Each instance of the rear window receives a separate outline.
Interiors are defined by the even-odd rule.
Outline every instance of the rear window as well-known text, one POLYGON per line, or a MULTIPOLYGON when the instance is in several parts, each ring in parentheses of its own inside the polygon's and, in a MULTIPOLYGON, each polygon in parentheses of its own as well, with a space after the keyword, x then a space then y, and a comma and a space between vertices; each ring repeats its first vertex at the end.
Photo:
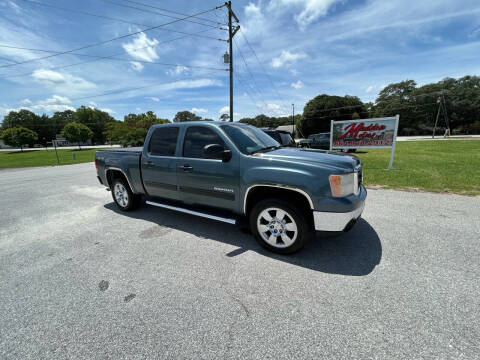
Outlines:
POLYGON ((175 153, 178 135, 179 127, 173 127, 169 126, 167 127, 160 127, 155 129, 150 139, 149 146, 148 150, 149 154, 159 156, 173 156, 175 153))

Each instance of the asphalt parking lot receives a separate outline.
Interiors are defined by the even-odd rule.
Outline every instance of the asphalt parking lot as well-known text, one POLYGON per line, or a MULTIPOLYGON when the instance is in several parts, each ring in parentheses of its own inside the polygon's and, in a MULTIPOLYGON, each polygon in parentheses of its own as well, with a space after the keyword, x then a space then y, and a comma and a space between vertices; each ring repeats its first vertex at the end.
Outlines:
POLYGON ((93 163, 68 166, 0 171, 0 359, 126 358, 215 359, 221 358, 320 359, 348 358, 361 359, 473 359, 480 355, 480 198, 447 195, 379 190, 370 190, 363 218, 351 232, 340 236, 315 238, 299 253, 292 256, 275 255, 260 248, 251 236, 229 225, 144 205, 138 212, 126 213, 116 211, 109 193, 97 183, 93 163))

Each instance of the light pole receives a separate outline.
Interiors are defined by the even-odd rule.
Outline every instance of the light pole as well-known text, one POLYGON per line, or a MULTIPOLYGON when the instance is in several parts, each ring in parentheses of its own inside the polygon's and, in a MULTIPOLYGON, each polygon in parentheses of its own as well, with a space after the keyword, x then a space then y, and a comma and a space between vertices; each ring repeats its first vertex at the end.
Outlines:
POLYGON ((292 126, 293 124, 292 130, 292 134, 294 140, 295 138, 295 126, 294 109, 294 105, 292 102, 292 126))
POLYGON ((233 43, 232 45, 233 38, 236 33, 240 28, 239 24, 238 26, 233 26, 232 21, 232 17, 238 24, 239 20, 235 14, 232 10, 231 5, 231 1, 224 3, 228 10, 228 24, 229 38, 228 43, 229 41, 229 82, 230 104, 230 110, 229 114, 230 118, 229 121, 232 122, 233 120, 233 43))

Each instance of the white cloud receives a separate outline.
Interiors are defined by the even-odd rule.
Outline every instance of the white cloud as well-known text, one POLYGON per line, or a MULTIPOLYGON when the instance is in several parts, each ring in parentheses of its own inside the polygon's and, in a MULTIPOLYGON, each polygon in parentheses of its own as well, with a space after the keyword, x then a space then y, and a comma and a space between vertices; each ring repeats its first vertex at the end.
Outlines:
POLYGON ((295 76, 299 73, 298 72, 296 69, 291 69, 289 70, 292 75, 295 76))
POLYGON ((45 69, 38 69, 33 72, 31 76, 38 82, 47 86, 53 87, 58 91, 64 91, 73 92, 92 89, 97 86, 96 85, 80 77, 74 76, 67 73, 61 73, 56 71, 45 69))
POLYGON ((193 107, 191 110, 191 112, 196 113, 196 114, 198 113, 202 114, 200 113, 207 113, 208 111, 207 109, 201 108, 197 108, 193 107))
POLYGON ((230 109, 230 107, 229 106, 226 106, 222 107, 219 111, 219 113, 229 113, 230 109))
POLYGON ((116 113, 115 111, 109 108, 100 108, 101 111, 106 112, 110 114, 112 114, 116 113))
POLYGON ((370 93, 375 92, 373 91, 380 92, 380 91, 387 86, 384 84, 380 84, 382 85, 372 85, 368 86, 365 90, 366 93, 370 93))
POLYGON ((20 13, 22 12, 22 8, 13 2, 12 1, 8 1, 9 5, 13 8, 16 13, 20 13))
POLYGON ((163 85, 160 87, 163 91, 164 90, 187 89, 214 86, 220 86, 223 84, 219 81, 214 79, 197 79, 195 80, 182 80, 163 85))
POLYGON ((32 111, 39 111, 52 112, 68 110, 75 110, 75 108, 70 105, 72 101, 68 97, 57 95, 53 95, 52 97, 47 99, 38 101, 33 105, 28 108, 32 111))
POLYGON ((153 61, 159 58, 155 48, 158 44, 158 40, 154 39, 149 39, 146 34, 142 32, 135 38, 129 43, 122 43, 122 46, 129 55, 136 59, 147 61, 153 61))
POLYGON ((177 75, 179 75, 183 73, 187 72, 188 68, 184 66, 178 65, 173 69, 167 70, 167 74, 172 76, 177 75))
POLYGON ((136 72, 141 72, 143 70, 144 66, 142 63, 135 61, 131 61, 130 63, 133 70, 138 71, 136 72))
POLYGON ((44 69, 38 69, 33 72, 32 77, 36 80, 41 82, 54 83, 64 83, 67 81, 66 80, 65 76, 58 72, 50 70, 44 69))
POLYGON ((256 5, 256 4, 250 2, 244 9, 245 16, 245 20, 242 24, 242 28, 244 32, 250 36, 254 37, 259 35, 265 32, 267 23, 261 9, 260 4, 256 5))
POLYGON ((273 103, 267 103, 264 107, 265 110, 280 110, 280 105, 273 103))
POLYGON ((291 84, 291 87, 298 90, 299 89, 303 88, 304 86, 303 82, 300 80, 299 80, 296 82, 291 84))
POLYGON ((150 97, 151 100, 155 102, 159 102, 160 99, 157 97, 150 97))
POLYGON ((306 54, 301 52, 299 53, 292 53, 287 50, 282 50, 281 54, 277 57, 272 59, 271 65, 272 67, 277 68, 297 62, 298 60, 306 58, 307 56, 306 54))
POLYGON ((295 19, 299 25, 303 29, 309 24, 316 20, 318 18, 326 15, 329 9, 334 3, 338 2, 338 0, 303 0, 304 8, 300 14, 295 17, 295 19))
POLYGON ((344 1, 345 0, 271 0, 268 6, 269 11, 284 12, 290 11, 294 7, 302 10, 297 14, 294 17, 301 30, 306 28, 306 26, 319 18, 325 16, 333 4, 344 1))
POLYGON ((31 100, 30 100, 27 98, 23 100, 22 99, 21 103, 27 105, 28 105, 32 104, 31 100))

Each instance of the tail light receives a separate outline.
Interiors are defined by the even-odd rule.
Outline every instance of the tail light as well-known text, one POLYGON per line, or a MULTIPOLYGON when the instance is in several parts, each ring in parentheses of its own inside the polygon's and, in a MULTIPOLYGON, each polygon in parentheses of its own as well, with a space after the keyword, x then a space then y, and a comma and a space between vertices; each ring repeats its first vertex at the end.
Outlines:
POLYGON ((98 171, 98 167, 97 158, 94 159, 95 167, 98 171))

